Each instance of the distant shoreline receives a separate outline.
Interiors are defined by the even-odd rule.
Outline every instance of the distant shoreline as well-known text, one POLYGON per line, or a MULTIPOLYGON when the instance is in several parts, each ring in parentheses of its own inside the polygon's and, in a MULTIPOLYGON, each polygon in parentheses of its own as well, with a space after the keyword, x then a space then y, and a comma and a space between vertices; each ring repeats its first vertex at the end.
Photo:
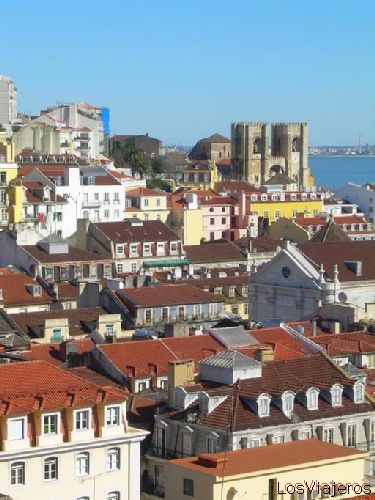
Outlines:
POLYGON ((333 158, 335 157, 340 158, 374 158, 375 160, 375 155, 338 155, 330 154, 332 155, 324 154, 312 154, 310 152, 308 156, 312 157, 325 158, 323 157, 329 158, 333 158))

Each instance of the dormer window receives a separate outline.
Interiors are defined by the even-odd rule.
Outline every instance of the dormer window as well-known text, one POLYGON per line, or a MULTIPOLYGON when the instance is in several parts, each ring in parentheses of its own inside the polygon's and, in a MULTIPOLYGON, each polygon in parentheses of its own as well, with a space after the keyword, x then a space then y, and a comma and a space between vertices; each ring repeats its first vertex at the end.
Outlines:
POLYGON ((105 411, 106 417, 106 426, 116 426, 120 425, 120 406, 116 405, 117 406, 110 406, 106 407, 105 411))
POLYGON ((294 393, 290 391, 287 391, 282 394, 282 410, 285 415, 289 418, 291 418, 293 412, 294 406, 294 397, 295 397, 294 393))
POLYGON ((270 412, 270 407, 271 397, 267 394, 262 394, 258 397, 257 401, 258 407, 258 416, 261 417, 268 417, 270 412))
POLYGON ((342 404, 342 396, 343 388, 341 385, 337 384, 336 384, 332 386, 331 391, 331 398, 332 406, 341 406, 342 404))
POLYGON ((353 387, 354 393, 354 401, 356 404, 363 403, 365 398, 365 386, 363 382, 361 381, 356 381, 353 387))
POLYGON ((306 393, 307 405, 307 409, 310 410, 317 410, 318 408, 318 404, 319 390, 313 387, 308 389, 306 393))

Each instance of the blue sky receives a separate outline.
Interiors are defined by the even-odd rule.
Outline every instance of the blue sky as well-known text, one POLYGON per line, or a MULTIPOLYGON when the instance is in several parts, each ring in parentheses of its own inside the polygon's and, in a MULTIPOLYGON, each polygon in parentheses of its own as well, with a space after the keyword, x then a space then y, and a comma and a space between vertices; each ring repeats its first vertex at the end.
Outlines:
POLYGON ((11 76, 19 89, 19 110, 34 113, 59 101, 81 100, 110 107, 112 133, 148 133, 170 144, 192 144, 198 139, 216 132, 229 136, 231 121, 308 121, 310 125, 310 144, 355 144, 362 133, 364 142, 375 143, 375 0, 89 0, 59 2, 55 0, 0 0, 1 35, 0 56, 0 73, 11 76))

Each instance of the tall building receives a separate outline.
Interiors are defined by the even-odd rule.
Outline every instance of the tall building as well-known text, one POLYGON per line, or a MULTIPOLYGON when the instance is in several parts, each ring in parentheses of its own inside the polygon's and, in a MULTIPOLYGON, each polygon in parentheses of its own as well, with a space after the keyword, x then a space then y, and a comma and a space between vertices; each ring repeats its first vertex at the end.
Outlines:
POLYGON ((232 124, 231 131, 233 172, 236 179, 243 180, 255 185, 261 185, 276 174, 284 174, 292 179, 300 186, 308 186, 310 182, 310 171, 308 165, 308 123, 277 123, 271 125, 271 141, 270 143, 269 124, 262 122, 242 122, 232 124))
POLYGON ((9 77, 0 75, 0 126, 4 127, 8 131, 12 122, 16 119, 17 115, 17 90, 13 82, 9 77))

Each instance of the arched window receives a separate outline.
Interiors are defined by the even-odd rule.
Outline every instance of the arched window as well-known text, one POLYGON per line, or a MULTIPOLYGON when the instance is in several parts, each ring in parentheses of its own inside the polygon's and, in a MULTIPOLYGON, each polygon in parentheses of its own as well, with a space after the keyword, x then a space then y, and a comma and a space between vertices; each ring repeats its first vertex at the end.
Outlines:
POLYGON ((254 154, 258 154, 261 153, 261 140, 260 138, 256 138, 254 141, 253 146, 253 152, 254 154))
POLYGON ((342 402, 342 397, 343 387, 339 384, 334 384, 331 389, 331 398, 332 406, 341 406, 342 402))
POLYGON ((11 485, 24 485, 25 483, 25 463, 23 462, 13 462, 10 467, 11 477, 11 485))
POLYGON ((107 500, 120 500, 120 492, 116 491, 111 491, 113 492, 109 492, 107 496, 107 500))
POLYGON ((269 416, 270 411, 270 407, 271 397, 267 394, 262 394, 258 397, 257 401, 258 407, 258 416, 261 417, 265 417, 269 416))
POLYGON ((299 152, 300 150, 300 142, 298 138, 296 137, 292 139, 292 152, 299 152))
POLYGON ((282 395, 282 410, 284 414, 290 418, 291 418, 293 412, 294 406, 294 400, 295 394, 291 391, 285 391, 282 395))
POLYGON ((364 385, 362 381, 356 381, 353 388, 354 392, 354 401, 356 404, 363 403, 364 401, 364 385))
POLYGON ((313 387, 309 388, 306 392, 307 405, 307 409, 312 410, 317 410, 318 408, 318 402, 319 392, 320 392, 317 388, 313 387))

